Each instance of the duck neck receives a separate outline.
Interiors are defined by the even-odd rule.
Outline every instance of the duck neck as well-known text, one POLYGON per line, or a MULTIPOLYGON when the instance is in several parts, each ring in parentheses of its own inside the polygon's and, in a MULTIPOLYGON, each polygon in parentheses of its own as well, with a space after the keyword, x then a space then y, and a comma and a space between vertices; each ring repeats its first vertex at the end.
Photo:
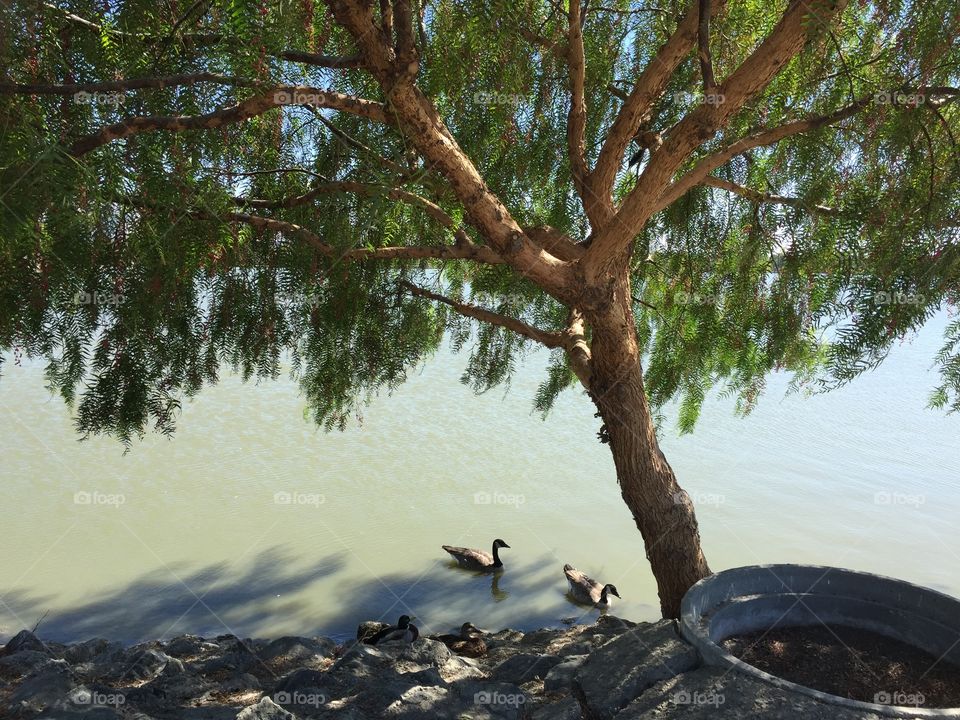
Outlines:
POLYGON ((607 585, 602 588, 599 604, 603 605, 607 605, 609 603, 608 596, 609 589, 607 585))
POLYGON ((498 546, 495 542, 492 546, 493 566, 496 567, 502 567, 502 563, 499 557, 498 550, 499 550, 498 546))

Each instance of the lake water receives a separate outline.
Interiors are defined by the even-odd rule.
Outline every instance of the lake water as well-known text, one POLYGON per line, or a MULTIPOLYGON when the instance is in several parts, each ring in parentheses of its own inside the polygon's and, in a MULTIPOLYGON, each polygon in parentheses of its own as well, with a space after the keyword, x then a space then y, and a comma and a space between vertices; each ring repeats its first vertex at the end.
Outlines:
MULTIPOLYGON (((79 444, 64 403, 45 392, 40 363, 6 364, 0 386, 0 497, 3 509, 3 550, 0 566, 0 639, 41 620, 40 635, 53 640, 76 640, 98 635, 128 641, 182 634, 276 636, 283 634, 352 636, 359 620, 415 614, 423 632, 445 631, 467 620, 485 628, 555 626, 564 617, 592 621, 597 612, 569 604, 561 568, 566 561, 619 588, 623 599, 614 612, 634 620, 655 619, 659 603, 639 535, 620 497, 609 450, 595 439, 599 422, 588 399, 577 390, 565 393, 545 423, 530 411, 546 357, 534 354, 509 389, 477 397, 457 381, 467 357, 441 352, 392 396, 379 398, 345 433, 324 434, 304 419, 303 404, 291 380, 246 385, 231 376, 186 404, 174 439, 149 436, 124 456, 118 443, 102 438, 79 444), (502 577, 479 576, 452 568, 441 543, 487 548, 496 536, 509 542, 502 577)), ((670 424, 664 430, 663 449, 698 509, 704 547, 713 570, 758 563, 795 562, 835 565, 892 575, 960 596, 960 418, 924 408, 937 376, 929 369, 947 319, 938 317, 911 343, 898 347, 879 370, 834 393, 810 398, 784 396, 785 378, 774 377, 754 414, 743 420, 732 416, 730 401, 710 399, 694 434, 680 437, 670 424)))

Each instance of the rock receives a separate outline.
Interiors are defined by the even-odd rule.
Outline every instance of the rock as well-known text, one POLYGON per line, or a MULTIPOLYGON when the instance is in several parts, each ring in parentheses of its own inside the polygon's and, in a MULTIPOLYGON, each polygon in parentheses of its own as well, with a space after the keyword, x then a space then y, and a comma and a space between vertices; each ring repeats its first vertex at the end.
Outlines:
POLYGON ((594 646, 591 642, 585 641, 580 642, 570 643, 559 650, 557 654, 564 657, 584 655, 590 653, 594 646))
MULTIPOLYGON (((527 709, 531 699, 522 689, 512 684, 473 680, 468 680, 455 685, 456 692, 464 706, 466 718, 496 718, 504 720, 512 720, 527 717, 527 709)), ((459 719, 462 715, 451 715, 459 719)))
POLYGON ((309 638, 288 636, 272 641, 257 653, 262 660, 269 661, 279 661, 285 663, 304 662, 314 659, 330 658, 333 654, 336 645, 332 640, 325 638, 313 639, 309 638))
POLYGON ((573 697, 567 697, 558 701, 539 705, 534 708, 530 714, 530 720, 582 720, 583 715, 579 704, 573 697))
POLYGON ((366 637, 372 636, 383 629, 390 626, 389 623, 377 621, 365 621, 358 626, 356 638, 359 641, 366 637))
POLYGON ((740 720, 744 718, 761 718, 765 720, 794 720, 799 717, 808 720, 880 720, 879 715, 823 703, 804 695, 787 691, 724 668, 704 667, 665 681, 649 689, 615 716, 617 720, 740 720))
POLYGON ((572 688, 574 694, 591 717, 597 720, 608 720, 647 689, 657 683, 697 667, 700 661, 696 650, 681 639, 676 632, 672 621, 663 621, 653 624, 639 625, 621 634, 593 651, 574 676, 572 688))
POLYGON ((171 658, 160 650, 149 648, 136 653, 127 668, 121 671, 120 679, 135 680, 151 680, 159 675, 165 668, 171 658))
POLYGON ((19 678, 36 671, 54 661, 50 654, 45 651, 23 650, 12 654, 0 656, 0 674, 4 677, 14 677, 19 678))
POLYGON ((219 646, 214 643, 207 643, 200 637, 188 634, 174 638, 167 643, 164 650, 168 655, 177 658, 194 657, 209 649, 217 649, 219 646))
POLYGON ((263 697, 257 704, 246 708, 236 715, 236 720, 296 720, 296 716, 285 710, 275 703, 268 697, 263 697))
POLYGON ((406 720, 413 720, 417 719, 430 720, 444 716, 442 704, 446 701, 449 690, 442 687, 416 685, 403 692, 397 700, 387 706, 383 712, 383 717, 390 717, 401 716, 406 720))
POLYGON ((577 655, 567 656, 565 660, 551 668, 544 678, 544 690, 548 692, 569 691, 576 673, 586 660, 588 656, 586 653, 582 655, 577 655))
POLYGON ((259 679, 254 675, 247 673, 243 673, 238 676, 226 679, 220 686, 220 691, 228 693, 233 693, 251 690, 260 690, 262 686, 259 679))
POLYGON ((545 677, 550 669, 562 662, 562 658, 554 655, 545 655, 529 653, 520 653, 508 658, 495 667, 492 672, 492 678, 499 682, 511 682, 519 685, 535 679, 545 677))
MULTIPOLYGON (((113 708, 101 706, 89 706, 85 707, 54 707, 48 708, 39 715, 36 716, 36 720, 119 720, 122 716, 113 708)), ((142 718, 146 717, 141 715, 142 718)))
POLYGON ((26 678, 16 689, 9 698, 8 702, 11 709, 22 711, 31 711, 38 712, 65 700, 68 694, 75 684, 74 679, 66 663, 62 661, 57 661, 26 678))
POLYGON ((26 650, 50 654, 46 646, 30 631, 24 629, 8 641, 4 647, 2 653, 5 657, 26 650))
POLYGON ((105 658, 114 653, 122 649, 123 646, 119 643, 113 642, 100 638, 95 638, 71 646, 66 649, 64 653, 64 659, 73 664, 78 664, 92 662, 99 658, 105 658))

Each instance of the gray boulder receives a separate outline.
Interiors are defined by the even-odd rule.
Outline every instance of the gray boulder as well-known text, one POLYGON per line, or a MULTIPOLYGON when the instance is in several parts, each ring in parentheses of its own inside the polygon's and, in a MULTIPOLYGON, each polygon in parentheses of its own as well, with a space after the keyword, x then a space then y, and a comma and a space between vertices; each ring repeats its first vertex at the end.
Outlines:
POLYGON ((264 661, 273 661, 285 664, 296 663, 305 663, 331 657, 336 647, 336 643, 328 638, 310 638, 289 636, 280 638, 269 643, 256 654, 264 661))
POLYGON ((820 702, 804 695, 783 690, 724 668, 704 667, 665 681, 649 689, 615 716, 617 720, 740 720, 747 717, 769 720, 880 720, 879 716, 873 713, 848 709, 820 702))
POLYGON ((681 639, 676 632, 672 621, 662 621, 657 623, 640 625, 620 634, 592 652, 574 676, 572 684, 573 693, 584 707, 585 713, 597 720, 608 720, 641 694, 656 683, 693 669, 701 663, 696 650, 681 639))
POLYGON ((23 650, 12 654, 0 656, 0 675, 7 677, 14 677, 19 678, 36 671, 55 661, 47 651, 23 650))
POLYGON ((572 685, 574 677, 589 656, 585 654, 568 656, 560 663, 551 668, 544 678, 544 690, 547 692, 556 692, 569 691, 572 685))
POLYGON ((296 716, 285 710, 275 703, 268 697, 264 697, 256 704, 248 707, 237 714, 236 720, 296 720, 296 716))
POLYGON ((218 648, 215 643, 207 643, 199 636, 187 634, 173 638, 165 646, 164 651, 169 655, 176 658, 183 658, 194 657, 206 651, 218 648))
POLYGON ((494 668, 492 672, 492 679, 499 682, 508 682, 518 684, 522 684, 535 679, 544 678, 551 669, 562 662, 562 658, 554 655, 527 653, 521 653, 509 657, 494 668))
POLYGON ((37 712, 64 701, 70 691, 76 684, 73 675, 64 661, 56 661, 26 678, 16 689, 9 698, 8 702, 12 711, 22 713, 31 711, 37 712))
POLYGON ((65 660, 72 664, 82 664, 96 661, 101 658, 105 659, 111 655, 122 650, 123 647, 120 643, 112 642, 102 638, 95 638, 69 646, 65 651, 63 656, 65 660))
POLYGON ((3 648, 2 655, 10 655, 24 651, 43 652, 49 654, 47 647, 30 631, 24 629, 10 639, 3 648))

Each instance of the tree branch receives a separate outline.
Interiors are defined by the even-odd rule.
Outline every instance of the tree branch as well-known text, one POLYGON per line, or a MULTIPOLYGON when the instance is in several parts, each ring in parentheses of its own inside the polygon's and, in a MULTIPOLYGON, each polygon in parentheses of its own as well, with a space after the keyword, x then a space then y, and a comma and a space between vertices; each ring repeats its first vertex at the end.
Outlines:
POLYGON ((206 82, 241 87, 251 87, 261 84, 249 79, 206 72, 158 77, 131 78, 122 80, 102 82, 58 84, 20 84, 0 81, 0 94, 61 95, 71 95, 80 92, 94 93, 107 92, 123 92, 142 89, 160 89, 169 87, 188 86, 206 82))
POLYGON ((487 310, 478 306, 460 302, 446 296, 428 290, 402 279, 399 284, 407 289, 414 295, 446 304, 462 315, 510 330, 518 334, 540 343, 549 348, 556 348, 563 347, 564 340, 561 333, 542 330, 517 319, 487 310))
POLYGON ((710 0, 699 0, 698 23, 698 57, 700 62, 703 85, 704 96, 713 94, 716 84, 714 76, 709 42, 710 0))
POLYGON ((814 214, 827 215, 838 215, 840 211, 831 207, 809 203, 800 198, 784 196, 761 192, 753 189, 718 177, 708 176, 700 184, 725 190, 746 198, 756 203, 769 203, 780 204, 804 209, 814 214))
POLYGON ((490 264, 500 264, 504 261, 488 247, 477 245, 467 239, 454 245, 422 246, 396 246, 373 248, 357 248, 342 250, 326 243, 314 232, 298 224, 266 217, 237 212, 220 215, 213 215, 205 211, 197 210, 187 213, 194 217, 240 222, 257 228, 273 230, 288 235, 295 235, 305 238, 323 255, 337 259, 349 261, 371 259, 391 260, 402 259, 468 260, 490 264))
POLYGON ((814 15, 808 3, 801 0, 793 0, 773 30, 763 41, 718 88, 717 96, 723 98, 722 102, 705 102, 692 111, 673 127, 656 153, 652 155, 637 183, 624 200, 614 219, 606 224, 593 238, 585 260, 588 279, 596 277, 607 263, 620 256, 653 213, 660 192, 694 150, 710 139, 752 98, 764 89, 787 63, 802 50, 808 38, 822 26, 828 24, 845 6, 846 0, 816 6, 820 14, 814 15))
MULTIPOLYGON (((699 9, 695 4, 683 18, 675 31, 642 71, 620 110, 605 139, 590 178, 589 185, 594 194, 605 198, 610 196, 617 173, 622 165, 627 147, 648 114, 654 102, 662 95, 678 66, 691 51, 696 43, 699 17, 699 9)), ((711 4, 712 13, 719 14, 725 5, 726 0, 717 0, 711 4)))
POLYGON ((598 222, 601 218, 594 216, 592 195, 586 185, 588 170, 585 155, 586 106, 585 95, 585 63, 581 16, 581 0, 568 0, 568 42, 567 61, 569 77, 570 103, 567 121, 567 136, 568 154, 574 186, 592 223, 598 222))
POLYGON ((570 366, 586 390, 590 390, 590 385, 592 373, 592 353, 586 338, 585 321, 581 312, 574 307, 569 313, 567 326, 561 333, 562 341, 570 366))
POLYGON ((740 139, 720 151, 705 157, 695 164, 693 168, 676 181, 671 184, 661 193, 653 207, 653 212, 659 212, 670 205, 694 187, 702 183, 714 171, 728 162, 734 157, 754 148, 774 144, 788 137, 820 128, 853 116, 871 104, 873 96, 867 96, 854 103, 830 114, 817 116, 787 123, 779 126, 762 130, 740 139))
POLYGON ((189 130, 217 128, 229 124, 241 122, 280 106, 294 104, 290 101, 303 97, 311 106, 329 108, 368 118, 381 123, 389 124, 393 121, 387 114, 383 104, 333 91, 303 86, 278 86, 271 91, 249 98, 235 105, 197 116, 142 116, 131 118, 105 127, 74 142, 67 152, 72 156, 78 157, 115 140, 141 133, 162 130, 177 132, 189 130))
POLYGON ((475 166, 454 138, 433 105, 416 86, 404 67, 398 67, 392 48, 379 42, 371 7, 361 0, 330 0, 337 22, 351 34, 363 54, 366 65, 385 91, 398 124, 426 161, 445 177, 474 225, 485 239, 507 263, 532 280, 548 293, 557 297, 569 295, 574 284, 572 268, 568 264, 549 254, 525 236, 518 224, 501 200, 491 191, 475 166))

